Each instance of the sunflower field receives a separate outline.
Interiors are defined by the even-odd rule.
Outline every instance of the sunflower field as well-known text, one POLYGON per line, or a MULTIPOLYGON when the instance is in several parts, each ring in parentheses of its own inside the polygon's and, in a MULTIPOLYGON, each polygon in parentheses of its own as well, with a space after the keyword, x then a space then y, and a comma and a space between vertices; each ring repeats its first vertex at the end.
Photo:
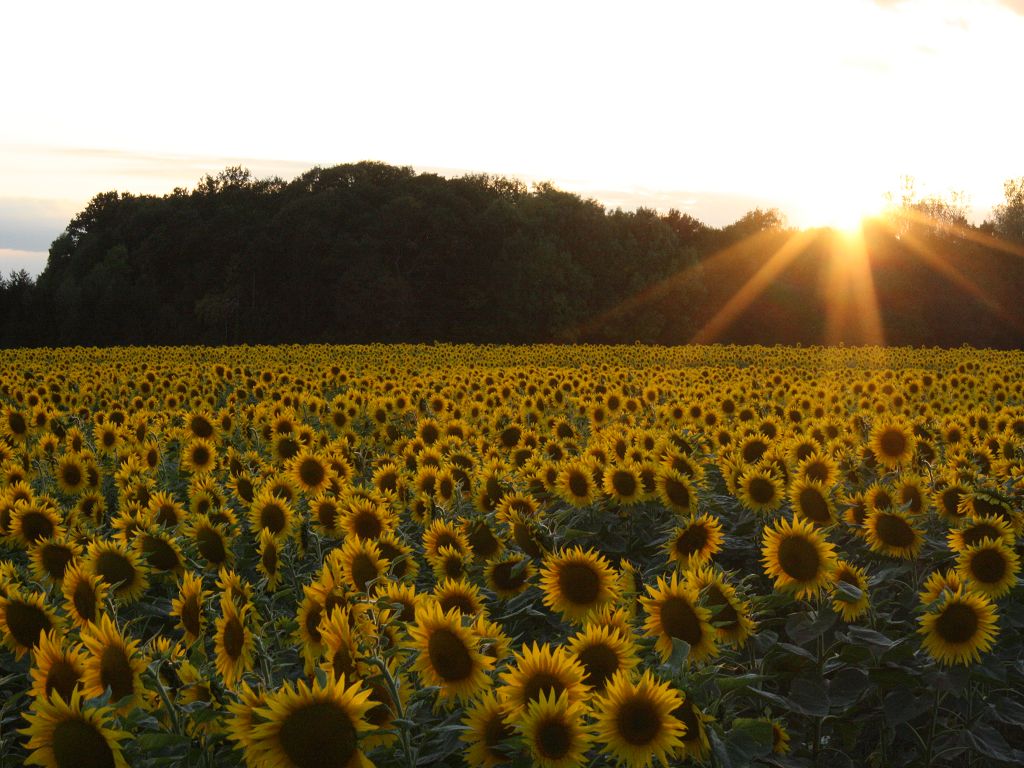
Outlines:
POLYGON ((1019 578, 1024 511, 1024 353, 968 349, 396 345, 20 350, 0 352, 0 766, 332 768, 347 766, 732 766, 985 766, 1024 764, 1024 600, 1019 578))

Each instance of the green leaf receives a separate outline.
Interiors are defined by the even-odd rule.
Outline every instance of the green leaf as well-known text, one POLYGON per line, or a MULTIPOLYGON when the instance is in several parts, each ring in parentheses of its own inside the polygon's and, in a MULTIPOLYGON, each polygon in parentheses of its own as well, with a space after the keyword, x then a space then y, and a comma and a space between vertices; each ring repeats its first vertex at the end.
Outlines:
POLYGON ((681 669, 685 663, 692 647, 684 640, 673 637, 673 645, 671 655, 665 664, 673 670, 681 669))
POLYGON ((846 635, 851 643, 862 643, 875 646, 882 648, 891 648, 895 642, 881 633, 868 628, 855 625, 851 625, 847 629, 846 635))
POLYGON ((854 585, 839 579, 836 583, 836 587, 834 595, 837 600, 849 603, 855 603, 862 599, 863 595, 863 591, 854 585))
POLYGON ((829 696, 832 707, 846 708, 854 704, 869 687, 868 674, 863 670, 850 667, 845 667, 834 674, 828 684, 829 696))
POLYGON ((803 714, 822 717, 828 715, 830 707, 829 695, 824 680, 812 678, 797 678, 792 684, 789 697, 795 708, 803 714))
POLYGON ((794 642, 801 645, 816 639, 835 624, 838 615, 826 608, 816 612, 802 612, 790 615, 786 622, 786 632, 794 642))
POLYGON ((887 694, 883 702, 883 708, 887 723, 892 726, 911 721, 929 709, 932 704, 931 696, 919 696, 905 688, 899 688, 887 694))
POLYGON ((144 750, 148 751, 153 750, 162 750, 172 748, 176 748, 189 745, 192 741, 188 736, 174 733, 143 733, 135 738, 135 743, 144 750))
POLYGON ((1017 763, 1024 753, 1011 747, 1000 733, 992 726, 986 723, 975 722, 967 731, 968 737, 981 754, 999 761, 1017 763))
POLYGON ((773 744, 773 730, 770 722, 764 719, 736 718, 726 736, 726 748, 734 765, 750 765, 753 760, 766 756, 771 753, 773 744))

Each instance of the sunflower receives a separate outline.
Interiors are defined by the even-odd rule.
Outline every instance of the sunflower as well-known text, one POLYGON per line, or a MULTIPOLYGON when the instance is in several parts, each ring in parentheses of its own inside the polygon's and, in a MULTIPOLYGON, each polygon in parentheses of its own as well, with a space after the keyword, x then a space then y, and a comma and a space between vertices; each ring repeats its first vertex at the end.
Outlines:
POLYGON ((923 535, 908 515, 892 509, 872 511, 868 516, 865 523, 865 535, 870 548, 875 552, 892 557, 910 560, 916 559, 924 540, 923 535))
POLYGON ((76 562, 70 565, 66 571, 61 588, 64 599, 64 609, 74 624, 80 627, 96 621, 104 604, 109 588, 103 579, 87 570, 81 563, 76 562))
POLYGON ((459 579, 467 575, 467 567, 472 559, 472 555, 468 553, 461 553, 451 546, 445 546, 440 549, 437 556, 429 560, 437 580, 450 579, 459 579))
POLYGON ((510 554, 498 560, 492 560, 485 566, 484 575, 486 585, 501 598, 510 598, 523 592, 528 586, 536 570, 529 558, 516 554, 510 554))
POLYGON ((147 663, 138 651, 139 641, 125 638, 107 614, 102 614, 97 622, 86 625, 81 632, 81 641, 90 653, 86 656, 83 683, 84 694, 90 698, 102 695, 107 688, 111 689, 111 702, 126 702, 118 711, 128 712, 141 701, 144 690, 141 677, 147 663))
POLYGON ((673 642, 676 638, 685 641, 690 647, 687 659, 692 663, 717 655, 716 634, 710 622, 712 612, 698 604, 699 598, 698 590, 686 581, 680 581, 677 573, 673 573, 669 581, 659 576, 656 585, 648 585, 648 596, 641 598, 640 602, 648 615, 644 628, 646 635, 656 639, 656 648, 665 662, 672 656, 673 642))
POLYGON ((557 478, 555 490, 563 500, 575 507, 587 507, 595 502, 597 487, 590 466, 578 460, 572 460, 565 463, 560 470, 557 478))
POLYGON ((492 528, 484 518, 467 519, 462 520, 462 528, 475 558, 485 561, 500 555, 504 548, 504 542, 497 536, 492 528))
POLYGON ((1014 547, 1016 537, 1010 524, 1003 518, 996 516, 985 516, 963 522, 959 528, 953 528, 947 536, 949 547, 955 552, 959 553, 986 540, 1003 544, 1008 547, 1014 547))
POLYGON ((215 621, 214 647, 216 668, 228 688, 234 687, 245 673, 253 669, 253 655, 255 647, 254 634, 247 621, 252 605, 247 603, 240 610, 232 599, 221 598, 222 615, 215 621))
POLYGON ((85 468, 81 460, 77 454, 68 453, 60 458, 55 469, 55 474, 59 488, 64 493, 70 496, 76 496, 87 488, 87 480, 85 468))
POLYGON ((142 530, 133 540, 133 545, 137 552, 144 557, 150 569, 158 573, 180 575, 185 569, 184 558, 176 538, 150 524, 147 530, 142 530))
POLYGON ((157 491, 150 497, 147 507, 152 522, 157 526, 175 529, 185 521, 186 513, 183 505, 179 502, 169 492, 157 491))
POLYGON ((773 511, 779 508, 783 502, 784 496, 782 485, 775 473, 763 468, 753 468, 745 471, 740 477, 738 483, 738 498, 743 505, 752 511, 765 513, 773 511))
POLYGON ((685 726, 685 732, 681 735, 682 747, 675 755, 683 759, 690 758, 699 761, 705 761, 711 750, 706 724, 714 720, 711 716, 704 714, 694 702, 692 697, 680 692, 683 697, 682 705, 673 710, 671 715, 685 726))
POLYGON ((836 515, 835 505, 825 485, 818 481, 806 479, 797 479, 790 486, 788 494, 795 516, 810 521, 816 525, 824 527, 832 525, 835 521, 836 515))
POLYGON ((493 668, 493 661, 479 652, 478 639, 470 629, 463 627, 461 614, 455 610, 444 612, 438 603, 425 603, 416 613, 416 623, 409 628, 410 637, 409 646, 419 653, 413 666, 427 685, 440 686, 440 697, 448 702, 454 699, 462 701, 469 700, 484 690, 490 682, 487 672, 493 668))
POLYGON ((346 539, 341 550, 335 550, 340 573, 345 582, 358 592, 367 592, 370 585, 383 577, 389 568, 389 561, 382 556, 379 546, 372 540, 351 537, 346 539))
POLYGON ((1001 542, 987 539, 980 543, 966 548, 957 554, 957 575, 972 589, 983 593, 993 599, 997 599, 1008 593, 1017 582, 1017 576, 1020 565, 1019 557, 1015 551, 1001 542))
POLYGON ((195 474, 203 474, 211 472, 217 467, 217 453, 215 444, 209 440, 201 438, 190 439, 181 451, 180 463, 182 469, 195 474))
POLYGON ((723 574, 709 566, 698 566, 688 571, 685 577, 688 583, 692 584, 704 598, 706 606, 711 613, 711 623, 714 628, 717 641, 739 648, 743 647, 756 628, 756 624, 751 617, 751 611, 749 603, 738 596, 735 587, 727 582, 723 574))
POLYGON ((845 622, 852 622, 861 617, 869 608, 868 580, 864 570, 843 560, 838 560, 833 576, 835 589, 832 594, 832 607, 841 617, 845 622), (842 582, 861 594, 855 599, 850 595, 844 594, 837 588, 842 582))
POLYGON ((466 616, 471 617, 481 613, 484 609, 479 589, 476 585, 465 578, 459 579, 446 579, 438 583, 433 590, 433 596, 446 614, 449 610, 456 609, 466 616))
POLYGON ((289 501, 276 496, 272 488, 262 488, 255 498, 249 512, 249 521, 253 529, 257 534, 264 529, 270 530, 271 534, 279 538, 285 538, 291 533, 294 515, 293 509, 289 501))
POLYGON ((546 643, 541 646, 535 642, 530 646, 524 644, 520 652, 514 653, 510 669, 500 675, 503 684, 499 689, 499 695, 513 720, 518 720, 526 711, 530 703, 538 701, 542 692, 554 697, 559 697, 565 692, 571 701, 583 701, 589 689, 584 682, 587 671, 566 646, 552 646, 546 643))
POLYGON ((516 727, 527 746, 534 765, 544 768, 566 768, 582 765, 592 739, 584 720, 588 709, 582 701, 571 701, 566 691, 558 695, 541 692, 537 700, 530 702, 525 712, 516 722, 516 727))
POLYGON ((645 671, 636 683, 628 673, 620 672, 613 677, 603 695, 598 697, 594 704, 594 727, 597 740, 602 743, 601 751, 611 756, 617 763, 634 768, 646 768, 653 760, 668 765, 670 755, 683 747, 682 739, 686 731, 685 725, 671 713, 683 705, 683 697, 666 683, 657 681, 649 671, 645 671))
POLYGON ((487 691, 469 707, 462 722, 467 728, 460 737, 467 745, 464 752, 465 762, 473 768, 495 768, 508 762, 511 755, 504 747, 515 734, 503 706, 494 691, 487 691))
POLYGON ((412 547, 407 544, 395 533, 385 533, 375 542, 380 550, 381 556, 390 562, 390 575, 392 579, 410 581, 415 579, 419 569, 419 564, 413 553, 412 547))
POLYGON ((690 476, 670 467, 661 466, 657 469, 654 480, 656 494, 659 500, 669 509, 680 515, 689 515, 697 508, 697 493, 690 476))
POLYGON ((115 599, 125 603, 137 602, 149 586, 147 571, 138 553, 133 549, 121 545, 111 540, 95 540, 89 546, 85 560, 85 567, 92 574, 100 577, 111 590, 115 599))
POLYGON ((831 581, 836 561, 834 546, 810 523, 797 519, 792 522, 782 519, 773 526, 765 529, 762 550, 765 572, 774 578, 777 589, 793 592, 797 599, 813 596, 831 581))
POLYGON ((313 527, 317 532, 326 537, 336 539, 340 538, 345 534, 340 526, 343 516, 338 500, 334 496, 327 494, 320 494, 309 501, 309 509, 313 527))
POLYGON ((29 550, 29 557, 31 569, 37 579, 58 586, 62 585, 67 568, 77 561, 78 556, 82 554, 82 548, 78 543, 66 537, 61 539, 46 539, 39 542, 29 550))
POLYGON ((211 594, 208 590, 204 590, 201 578, 190 571, 186 571, 179 586, 178 595, 172 601, 169 616, 178 618, 177 626, 185 632, 185 645, 190 645, 203 637, 206 621, 203 610, 204 604, 211 594))
POLYGON ((228 736, 244 746, 248 764, 280 768, 365 768, 371 765, 360 749, 360 736, 371 728, 365 717, 374 705, 369 701, 371 692, 357 681, 346 688, 345 680, 326 680, 316 679, 311 687, 301 679, 295 688, 289 681, 276 691, 265 693, 262 705, 256 693, 232 708, 233 716, 228 725, 228 736))
POLYGON ((770 723, 772 730, 772 750, 773 754, 782 755, 788 754, 790 750, 790 735, 783 724, 775 720, 771 720, 770 723))
POLYGON ((385 584, 378 583, 374 590, 374 594, 380 604, 392 608, 400 621, 407 624, 415 620, 415 609, 429 598, 424 595, 417 593, 416 588, 413 584, 396 582, 388 580, 385 584))
POLYGON ((708 514, 701 514, 691 518, 684 527, 675 528, 665 545, 670 559, 675 561, 679 568, 684 569, 704 564, 720 551, 724 540, 721 523, 716 516, 708 514))
POLYGON ((454 547, 458 552, 468 552, 470 547, 467 537, 461 528, 454 523, 443 519, 435 519, 424 530, 423 538, 424 554, 429 559, 437 556, 441 547, 448 546, 454 547))
POLYGON ((350 535, 369 540, 376 540, 388 533, 393 533, 397 526, 397 518, 388 508, 369 499, 353 498, 351 502, 347 504, 345 514, 340 524, 341 529, 350 535))
POLYGON ((65 534, 65 529, 61 522, 61 517, 58 509, 43 498, 39 498, 32 501, 18 501, 14 505, 10 520, 10 534, 16 544, 25 550, 43 540, 51 538, 62 538, 65 534))
POLYGON ((606 495, 611 499, 621 505, 631 505, 642 501, 645 494, 643 486, 637 467, 628 463, 624 463, 609 467, 605 470, 602 487, 606 495))
POLYGON ((925 580, 924 588, 920 593, 921 602, 926 607, 937 601, 942 597, 944 592, 954 593, 961 589, 963 583, 958 575, 956 570, 951 568, 945 571, 935 571, 925 580))
POLYGON ((269 529, 263 529, 259 535, 257 555, 258 553, 257 569, 266 579, 265 590, 272 594, 280 583, 283 576, 280 566, 281 562, 279 542, 273 535, 269 529))
POLYGON ((228 545, 227 531, 225 525, 215 524, 205 517, 200 517, 189 522, 184 532, 194 542, 199 554, 209 567, 218 569, 230 564, 234 560, 234 555, 228 545))
POLYGON ((871 430, 868 443, 876 461, 891 470, 909 462, 914 453, 916 440, 913 430, 909 425, 902 421, 891 419, 878 421, 871 430))
POLYGON ((581 622, 591 613, 618 599, 618 588, 615 570, 603 556, 591 550, 584 551, 579 547, 574 547, 546 557, 541 574, 541 586, 544 591, 543 602, 549 609, 560 612, 568 621, 581 622))
POLYGON ((829 454, 821 451, 815 451, 798 462, 795 471, 796 479, 819 483, 825 489, 831 488, 837 481, 839 477, 839 465, 829 454))
POLYGON ((68 700, 64 700, 54 691, 50 698, 37 699, 31 712, 24 715, 27 727, 19 731, 28 737, 26 747, 30 753, 25 764, 42 766, 46 768, 74 768, 78 766, 89 766, 93 768, 129 768, 122 754, 120 742, 130 737, 129 733, 114 729, 112 707, 82 707, 82 695, 76 689, 68 700))
POLYGON ((2 630, 3 642, 14 654, 16 659, 20 659, 25 653, 34 649, 40 644, 42 634, 61 630, 61 622, 58 616, 46 602, 43 592, 27 592, 15 585, 7 588, 7 594, 0 597, 0 630, 2 630))
POLYGON ((990 649, 998 633, 996 609, 986 594, 968 591, 962 588, 953 593, 947 593, 946 599, 936 601, 920 619, 921 626, 918 631, 924 636, 922 644, 930 656, 941 664, 950 665, 956 664, 965 665, 980 660, 980 654, 990 649))
POLYGON ((607 683, 615 673, 621 670, 631 670, 640 663, 636 646, 631 637, 611 627, 588 624, 568 641, 568 649, 586 670, 584 683, 597 693, 604 691, 607 683))
POLYGON ((315 452, 307 448, 303 448, 288 461, 286 473, 296 485, 312 497, 321 493, 330 488, 333 474, 328 464, 315 452))
POLYGON ((336 680, 341 678, 354 679, 358 676, 358 671, 363 655, 358 642, 359 633, 354 630, 355 620, 350 617, 350 611, 343 607, 332 612, 318 624, 322 649, 321 651, 325 670, 336 680))
POLYGON ((58 632, 52 631, 44 634, 33 654, 32 679, 31 695, 37 699, 48 700, 54 692, 65 702, 70 702, 75 691, 79 690, 84 674, 84 662, 81 651, 76 647, 66 648, 62 638, 58 632))

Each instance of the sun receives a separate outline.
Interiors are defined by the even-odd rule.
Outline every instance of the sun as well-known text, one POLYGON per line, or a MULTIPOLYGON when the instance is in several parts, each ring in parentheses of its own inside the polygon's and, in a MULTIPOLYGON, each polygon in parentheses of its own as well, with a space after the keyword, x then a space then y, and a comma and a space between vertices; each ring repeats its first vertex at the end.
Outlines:
POLYGON ((806 228, 829 228, 844 234, 855 234, 860 232, 866 220, 878 217, 885 209, 887 203, 881 194, 874 195, 853 190, 838 190, 832 193, 823 193, 812 197, 801 205, 797 216, 806 228))

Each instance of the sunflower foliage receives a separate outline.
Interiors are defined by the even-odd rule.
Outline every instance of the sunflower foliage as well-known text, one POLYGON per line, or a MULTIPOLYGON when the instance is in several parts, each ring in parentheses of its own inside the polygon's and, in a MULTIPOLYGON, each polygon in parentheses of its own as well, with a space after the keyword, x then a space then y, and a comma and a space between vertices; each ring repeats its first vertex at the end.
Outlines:
POLYGON ((1015 765, 1024 761, 1020 537, 1024 527, 1024 355, 980 350, 449 346, 13 350, 0 359, 0 764, 58 766, 311 766, 526 765, 893 766, 1015 765))

